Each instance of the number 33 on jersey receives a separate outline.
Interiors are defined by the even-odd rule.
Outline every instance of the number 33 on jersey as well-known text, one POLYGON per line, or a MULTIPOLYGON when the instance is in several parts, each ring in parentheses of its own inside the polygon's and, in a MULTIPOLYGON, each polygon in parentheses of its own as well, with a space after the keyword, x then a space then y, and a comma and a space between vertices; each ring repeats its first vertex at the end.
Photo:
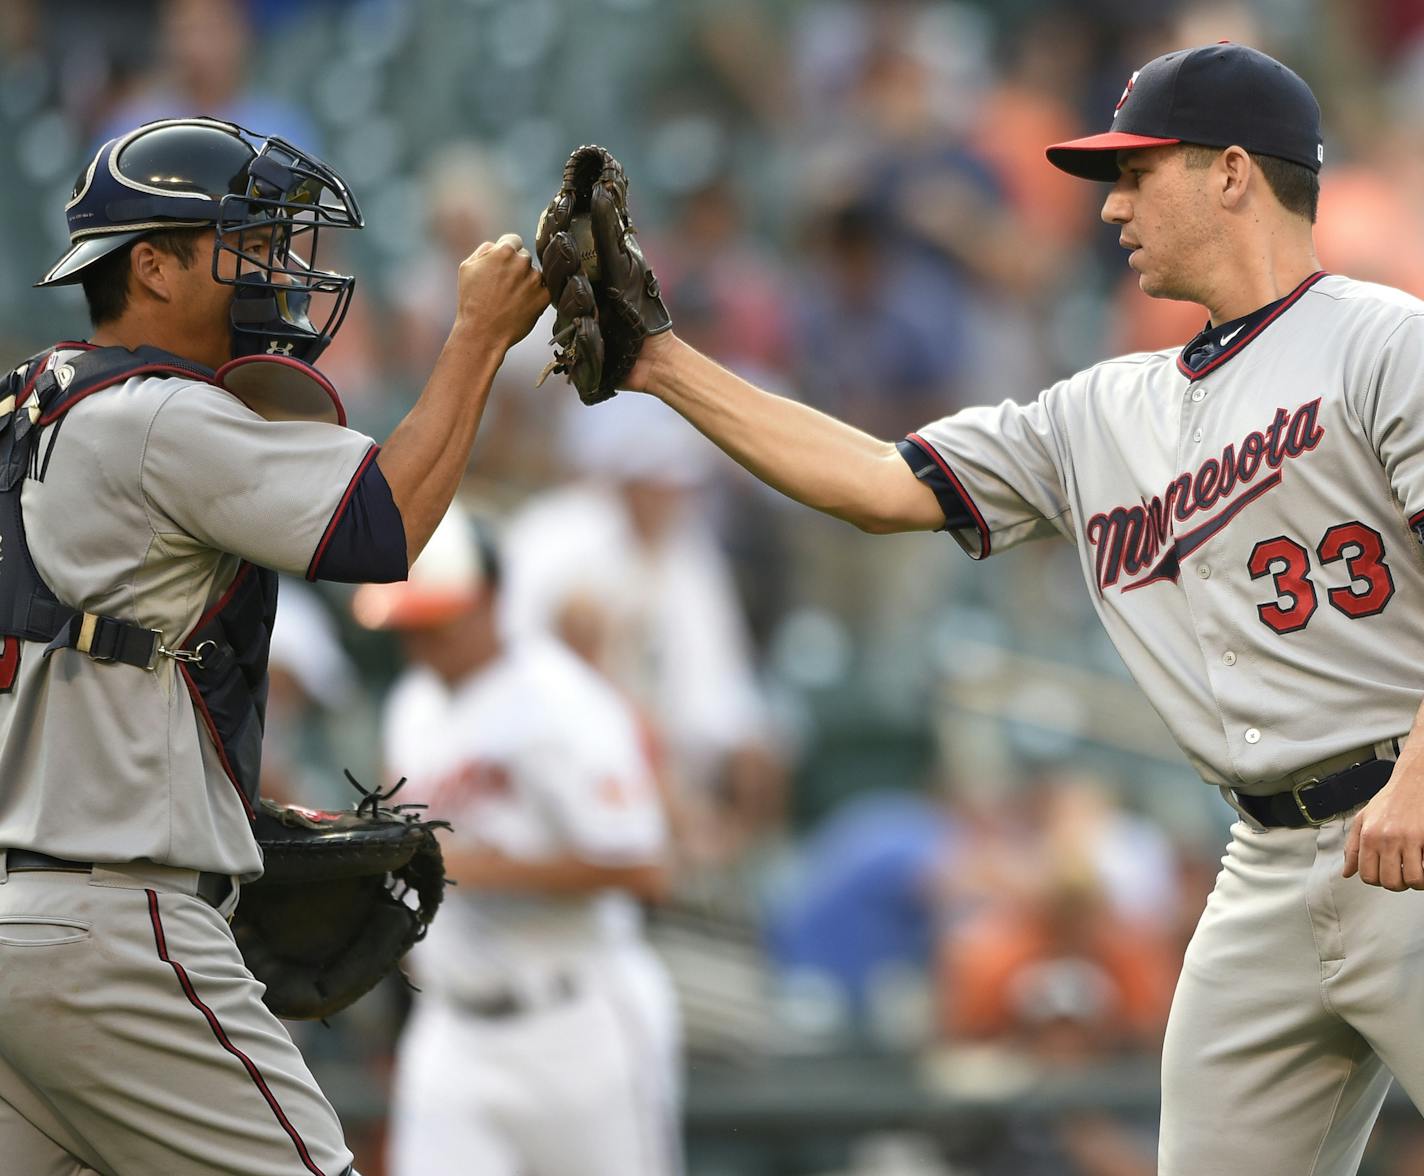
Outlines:
POLYGON ((1424 529, 1424 303, 1387 288, 1318 273, 1241 327, 1225 326, 1214 349, 1144 353, 1103 362, 1053 386, 1031 403, 972 408, 934 423, 907 438, 925 456, 916 473, 964 503, 969 523, 950 532, 976 558, 1055 533, 1075 543, 1098 612, 1130 669, 1203 776, 1214 783, 1247 786, 1410 729, 1424 682, 1424 557, 1411 525, 1424 529))

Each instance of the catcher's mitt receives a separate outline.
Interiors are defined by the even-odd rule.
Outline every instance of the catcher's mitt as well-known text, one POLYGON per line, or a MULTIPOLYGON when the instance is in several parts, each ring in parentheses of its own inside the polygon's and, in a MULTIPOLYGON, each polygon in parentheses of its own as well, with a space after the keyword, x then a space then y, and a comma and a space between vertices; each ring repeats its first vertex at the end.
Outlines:
POLYGON ((541 216, 535 238, 546 285, 557 314, 553 339, 556 355, 546 370, 566 373, 586 405, 611 398, 632 370, 647 336, 668 330, 672 324, 655 276, 641 252, 627 205, 627 178, 619 162, 601 146, 589 145, 576 148, 565 165, 562 186, 541 216))
POLYGON ((353 811, 325 812, 261 801, 254 829, 266 863, 262 878, 244 887, 231 927, 251 973, 267 986, 263 1000, 276 1015, 288 1019, 321 1019, 346 1007, 375 986, 424 935, 442 899, 445 877, 441 852, 433 830, 449 823, 416 819, 412 805, 382 806, 394 792, 362 792, 365 797, 353 811), (403 900, 413 894, 415 906, 403 900))

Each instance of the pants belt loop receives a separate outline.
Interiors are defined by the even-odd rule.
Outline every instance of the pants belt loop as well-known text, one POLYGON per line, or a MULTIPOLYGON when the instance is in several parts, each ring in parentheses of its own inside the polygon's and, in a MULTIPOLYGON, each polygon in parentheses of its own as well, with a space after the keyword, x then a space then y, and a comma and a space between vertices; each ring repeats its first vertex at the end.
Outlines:
POLYGON ((1265 831, 1267 827, 1243 806, 1239 800, 1235 791, 1230 785, 1218 785, 1218 790, 1225 801, 1247 825, 1259 832, 1265 831))
POLYGON ((191 869, 163 865, 145 861, 121 863, 98 863, 93 866, 91 873, 92 880, 99 885, 131 886, 136 882, 171 890, 175 890, 194 896, 198 893, 199 873, 191 869))

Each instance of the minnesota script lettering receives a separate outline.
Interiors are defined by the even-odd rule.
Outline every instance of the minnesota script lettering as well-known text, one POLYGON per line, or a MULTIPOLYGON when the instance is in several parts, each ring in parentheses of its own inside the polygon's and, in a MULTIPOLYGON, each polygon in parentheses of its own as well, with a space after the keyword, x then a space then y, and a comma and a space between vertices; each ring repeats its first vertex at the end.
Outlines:
POLYGON ((1316 448, 1326 432, 1317 420, 1321 399, 1317 398, 1291 411, 1279 407, 1266 430, 1250 432, 1239 445, 1227 444, 1219 458, 1207 458, 1194 473, 1183 472, 1171 481, 1161 495, 1132 506, 1120 506, 1092 516, 1086 524, 1086 538, 1096 551, 1096 579, 1100 590, 1116 585, 1124 574, 1134 581, 1122 584, 1123 591, 1160 581, 1176 579, 1178 560, 1225 526, 1245 506, 1280 483, 1282 463, 1316 448), (1178 533, 1178 524, 1225 502, 1211 518, 1186 532, 1178 533))

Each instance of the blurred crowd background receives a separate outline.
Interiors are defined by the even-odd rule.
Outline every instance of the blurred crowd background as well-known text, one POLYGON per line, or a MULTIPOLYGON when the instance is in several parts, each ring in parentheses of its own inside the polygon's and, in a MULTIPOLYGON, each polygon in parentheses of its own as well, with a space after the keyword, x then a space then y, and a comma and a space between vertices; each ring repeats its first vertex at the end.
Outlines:
MULTIPOLYGON (((674 893, 648 920, 681 996, 687 1080, 684 1131, 692 1176, 1134 1176, 1154 1171, 1157 1049, 1181 953, 1213 879, 1230 810, 1188 770, 1097 627, 1070 548, 1046 542, 975 567, 943 534, 872 538, 783 501, 741 473, 657 403, 629 395, 583 410, 561 378, 533 387, 549 353, 544 323, 502 368, 462 496, 503 534, 510 630, 551 629, 618 683, 651 730, 678 844, 674 893)), ((681 334, 741 374, 891 439, 964 405, 1029 398, 1048 382, 1110 353, 1184 343, 1205 321, 1200 307, 1146 300, 1096 210, 1103 193, 1046 166, 1044 144, 1105 127, 1129 72, 1164 50, 1229 37, 1292 63, 1322 98, 1327 142, 1319 242, 1325 267, 1424 294, 1424 4, 1419 0, 954 0, 6 0, 0 7, 0 362, 88 331, 78 293, 28 289, 64 245, 63 203, 81 165, 102 139, 155 116, 208 113, 293 139, 329 159, 358 193, 369 227, 340 245, 359 281, 351 316, 321 365, 342 391, 353 425, 381 440, 414 400, 452 321, 456 264, 483 238, 532 229, 573 145, 601 142, 629 168, 634 212, 681 334)), ((274 650, 265 789, 308 804, 346 803, 341 767, 366 780, 400 772, 378 762, 378 707, 400 661, 396 646, 352 625, 345 589, 288 584, 274 650)), ((394 983, 325 1027, 302 1027, 300 1039, 349 1125, 367 1176, 380 1174, 385 1082, 407 995, 394 983)), ((1424 1171, 1417 1114, 1393 1101, 1365 1163, 1374 1176, 1424 1171)))

